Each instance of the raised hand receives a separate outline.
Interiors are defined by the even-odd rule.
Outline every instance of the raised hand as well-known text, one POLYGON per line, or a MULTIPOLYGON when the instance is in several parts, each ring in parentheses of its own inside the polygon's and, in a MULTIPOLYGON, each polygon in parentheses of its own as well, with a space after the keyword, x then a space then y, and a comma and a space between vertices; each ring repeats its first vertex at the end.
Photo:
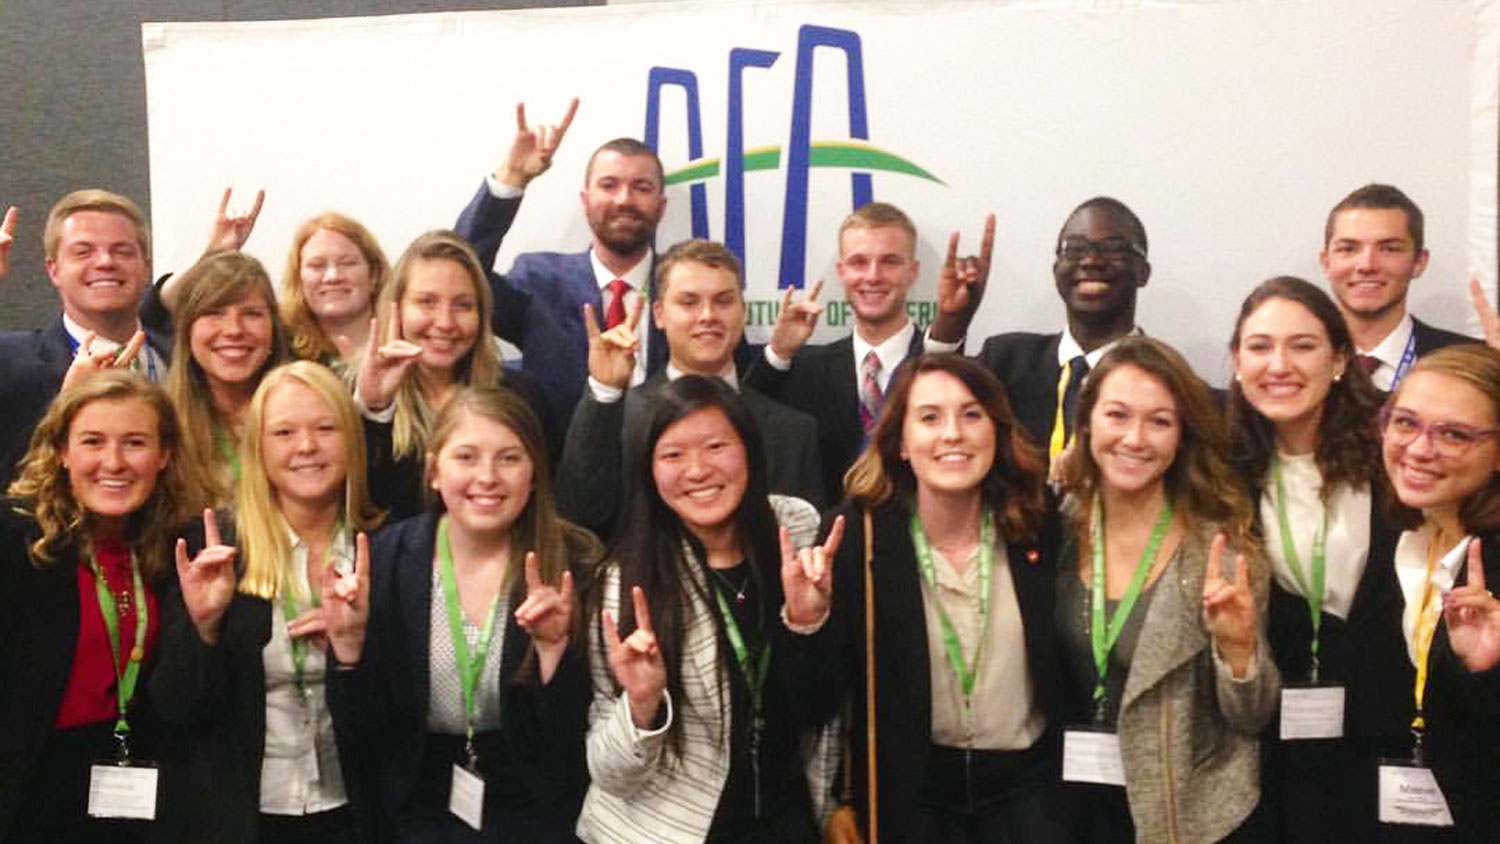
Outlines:
POLYGON ((538 654, 541 680, 544 685, 550 681, 568 645, 575 599, 572 575, 567 570, 562 573, 560 589, 546 583, 541 577, 539 563, 535 552, 527 552, 525 559, 525 575, 528 595, 515 613, 518 625, 530 635, 538 654))
POLYGON ((234 564, 236 549, 222 543, 212 508, 204 510, 203 517, 205 547, 190 562, 187 555, 187 542, 179 537, 175 553, 179 585, 190 617, 202 640, 211 646, 217 642, 222 618, 234 595, 236 583, 234 564))
POLYGON ((1227 538, 1221 533, 1214 537, 1206 567, 1202 598, 1205 625, 1224 659, 1230 666, 1236 677, 1242 677, 1248 669, 1256 648, 1255 638, 1259 621, 1254 596, 1249 583, 1249 564, 1243 554, 1236 554, 1234 581, 1225 580, 1222 571, 1222 560, 1227 538))
POLYGON ((369 615, 370 564, 368 535, 360 531, 355 538, 355 559, 353 571, 341 572, 331 563, 321 579, 320 594, 325 632, 337 661, 345 665, 354 665, 360 662, 369 615))
POLYGON ((1480 540, 1476 538, 1469 543, 1467 562, 1468 577, 1465 585, 1451 590, 1444 598, 1444 617, 1453 651, 1471 672, 1487 671, 1500 664, 1500 602, 1486 587, 1480 540))
POLYGON ((958 342, 964 338, 974 314, 982 299, 988 280, 995 233, 995 215, 989 214, 986 218, 978 256, 958 257, 959 235, 958 231, 951 234, 946 256, 937 284, 937 298, 938 314, 931 328, 932 339, 944 342, 958 342))
POLYGON ((394 400, 399 387, 422 355, 422 348, 401 338, 401 324, 398 306, 392 306, 389 321, 388 339, 382 345, 376 326, 377 318, 372 316, 365 350, 361 362, 356 389, 361 402, 369 409, 377 411, 388 407, 394 400))
POLYGON ((233 187, 225 188, 205 253, 223 251, 239 251, 252 233, 263 203, 265 193, 263 189, 258 191, 252 208, 246 213, 230 212, 229 207, 233 187))
POLYGON ((816 301, 823 285, 821 278, 800 302, 793 303, 794 288, 788 287, 784 295, 780 311, 769 342, 772 352, 784 360, 790 360, 810 338, 825 307, 816 301))
POLYGON ((625 640, 621 640, 613 615, 607 610, 602 611, 602 625, 608 652, 608 661, 614 679, 624 690, 628 698, 633 723, 640 729, 650 729, 655 723, 667 680, 666 671, 654 632, 644 591, 636 585, 631 591, 637 627, 625 640))
POLYGON ((788 530, 784 526, 779 529, 780 545, 782 558, 781 573, 787 620, 794 625, 805 626, 817 623, 825 617, 831 607, 832 585, 832 562, 844 534, 844 518, 836 518, 824 543, 796 550, 792 549, 788 530))
POLYGON ((1485 295, 1482 285, 1478 278, 1472 277, 1468 280, 1471 301, 1483 331, 1485 343, 1492 348, 1500 351, 1500 317, 1485 295))
POLYGON ((5 277, 9 270, 10 256, 14 241, 14 236, 18 215, 18 209, 12 205, 7 210, 0 225, 0 278, 5 277))
POLYGON ((553 125, 539 124, 534 129, 527 126, 524 103, 518 103, 516 109, 517 131, 504 163, 494 173, 497 181, 515 188, 523 188, 532 180, 550 168, 553 157, 572 121, 579 105, 579 99, 575 97, 571 102, 567 112, 560 123, 553 125))
POLYGON ((108 350, 91 348, 98 336, 92 331, 87 331, 81 345, 82 353, 75 356, 64 376, 61 389, 66 390, 86 380, 92 374, 113 368, 129 368, 146 342, 145 332, 137 330, 132 336, 129 342, 123 347, 108 350))
POLYGON ((588 340, 588 365, 589 375, 601 383, 623 391, 628 388, 636 365, 636 353, 639 346, 635 331, 644 305, 641 297, 637 297, 628 307, 625 321, 602 333, 591 305, 586 303, 582 306, 584 323, 588 340))

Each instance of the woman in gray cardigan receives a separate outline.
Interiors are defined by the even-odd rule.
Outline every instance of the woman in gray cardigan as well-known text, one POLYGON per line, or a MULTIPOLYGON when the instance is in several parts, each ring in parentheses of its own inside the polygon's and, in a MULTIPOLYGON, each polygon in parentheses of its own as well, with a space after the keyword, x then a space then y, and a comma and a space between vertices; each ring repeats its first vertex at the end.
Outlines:
POLYGON ((1057 624, 1065 674, 1064 778, 1077 809, 1071 815, 1079 842, 1201 842, 1260 840, 1257 736, 1274 710, 1280 682, 1261 628, 1268 579, 1249 535, 1250 505, 1225 460, 1223 425, 1209 390, 1172 348, 1146 337, 1122 340, 1095 367, 1079 399, 1078 439, 1061 466, 1072 532, 1060 558, 1057 624))

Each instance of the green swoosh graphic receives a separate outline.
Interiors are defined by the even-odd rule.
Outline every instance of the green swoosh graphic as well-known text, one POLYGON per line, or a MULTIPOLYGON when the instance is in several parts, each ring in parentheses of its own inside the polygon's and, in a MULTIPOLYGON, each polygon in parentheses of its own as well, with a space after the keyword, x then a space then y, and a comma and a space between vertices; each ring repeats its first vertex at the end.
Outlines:
MULTIPOLYGON (((844 142, 815 142, 810 146, 809 167, 829 167, 860 170, 875 170, 908 174, 940 184, 946 184, 917 164, 896 154, 868 145, 844 142)), ((720 176, 722 159, 716 157, 696 160, 666 175, 665 185, 696 183, 720 176)), ((745 172, 779 169, 781 161, 781 147, 773 146, 747 150, 744 156, 744 168, 745 172)))

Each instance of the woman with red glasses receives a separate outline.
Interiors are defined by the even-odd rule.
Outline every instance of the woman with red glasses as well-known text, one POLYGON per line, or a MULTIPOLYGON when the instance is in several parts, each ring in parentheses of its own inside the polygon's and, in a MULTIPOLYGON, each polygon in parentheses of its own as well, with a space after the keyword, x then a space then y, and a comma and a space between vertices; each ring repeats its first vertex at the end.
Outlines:
POLYGON ((1420 525, 1402 534, 1394 554, 1404 605, 1401 630, 1416 673, 1411 695, 1413 744, 1410 758, 1380 766, 1382 820, 1397 820, 1411 830, 1419 826, 1451 825, 1443 840, 1478 843, 1500 841, 1500 789, 1495 786, 1495 771, 1500 769, 1500 610, 1500 603, 1485 585, 1500 578, 1500 368, 1500 353, 1478 344, 1448 347, 1420 360, 1401 383, 1381 415, 1384 466, 1401 504, 1420 512, 1420 525))

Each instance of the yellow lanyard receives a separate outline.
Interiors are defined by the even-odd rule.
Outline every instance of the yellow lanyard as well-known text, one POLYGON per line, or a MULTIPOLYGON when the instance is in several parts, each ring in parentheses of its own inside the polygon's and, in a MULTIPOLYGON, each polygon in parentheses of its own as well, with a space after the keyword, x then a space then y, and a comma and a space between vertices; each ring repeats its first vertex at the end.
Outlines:
POLYGON ((1432 580, 1443 544, 1441 531, 1437 531, 1429 544, 1422 597, 1413 635, 1416 663, 1414 690, 1415 713, 1411 725, 1414 741, 1414 760, 1422 763, 1422 741, 1425 730, 1424 704, 1425 692, 1428 676, 1428 666, 1431 647, 1441 614, 1441 605, 1432 580))

